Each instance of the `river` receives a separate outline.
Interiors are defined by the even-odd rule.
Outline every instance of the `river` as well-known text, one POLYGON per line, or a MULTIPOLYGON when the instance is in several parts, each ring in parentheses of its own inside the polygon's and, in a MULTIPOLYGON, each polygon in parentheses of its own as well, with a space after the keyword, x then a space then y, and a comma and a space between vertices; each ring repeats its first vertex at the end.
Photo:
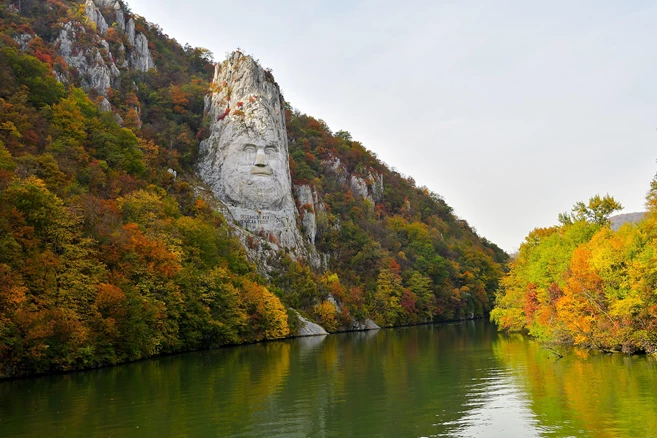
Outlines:
POLYGON ((371 436, 392 437, 451 436, 510 437, 555 436, 647 437, 657 433, 657 361, 654 357, 596 354, 574 351, 560 359, 524 336, 499 334, 489 321, 461 322, 279 341, 164 357, 108 368, 77 373, 0 382, 0 437, 121 437, 130 436, 351 437, 371 436))

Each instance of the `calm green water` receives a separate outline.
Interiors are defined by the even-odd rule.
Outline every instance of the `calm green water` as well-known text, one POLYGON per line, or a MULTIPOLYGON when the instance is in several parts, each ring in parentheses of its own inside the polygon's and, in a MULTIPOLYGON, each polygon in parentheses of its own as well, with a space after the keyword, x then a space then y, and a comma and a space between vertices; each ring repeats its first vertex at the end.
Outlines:
POLYGON ((334 437, 367 436, 405 437, 438 436, 528 437, 533 436, 650 436, 657 432, 657 363, 654 358, 573 353, 558 361, 534 342, 520 336, 499 335, 491 323, 480 321, 283 341, 167 357, 94 371, 0 383, 0 437, 149 436, 246 436, 329 436, 334 437))

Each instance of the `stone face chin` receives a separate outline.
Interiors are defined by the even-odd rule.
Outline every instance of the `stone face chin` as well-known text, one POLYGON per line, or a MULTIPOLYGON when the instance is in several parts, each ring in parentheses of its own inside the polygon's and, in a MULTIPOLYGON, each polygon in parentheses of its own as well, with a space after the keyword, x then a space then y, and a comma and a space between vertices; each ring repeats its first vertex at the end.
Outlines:
POLYGON ((235 52, 225 61, 216 67, 212 93, 209 100, 210 137, 201 143, 200 175, 211 187, 215 195, 228 207, 235 223, 253 232, 270 234, 270 239, 286 248, 299 248, 304 244, 296 224, 297 213, 292 194, 283 104, 279 89, 270 74, 266 73, 251 57, 235 52))

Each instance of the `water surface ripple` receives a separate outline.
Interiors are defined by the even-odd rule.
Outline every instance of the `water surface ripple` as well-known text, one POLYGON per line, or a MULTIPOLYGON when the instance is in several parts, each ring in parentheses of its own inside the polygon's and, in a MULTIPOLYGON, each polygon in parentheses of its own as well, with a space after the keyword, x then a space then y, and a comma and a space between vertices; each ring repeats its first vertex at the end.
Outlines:
POLYGON ((264 343, 160 358, 88 372, 0 382, 0 437, 127 437, 131 436, 276 437, 427 437, 652 436, 657 429, 657 367, 654 358, 573 353, 558 361, 534 342, 523 337, 497 334, 493 325, 483 320, 264 343))

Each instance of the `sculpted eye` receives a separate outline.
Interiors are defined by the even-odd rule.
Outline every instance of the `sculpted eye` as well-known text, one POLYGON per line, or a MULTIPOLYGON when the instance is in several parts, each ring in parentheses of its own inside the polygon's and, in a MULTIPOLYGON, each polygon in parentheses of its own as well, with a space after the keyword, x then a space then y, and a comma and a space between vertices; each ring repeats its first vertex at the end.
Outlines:
POLYGON ((272 154, 276 153, 278 149, 274 146, 268 146, 265 148, 265 152, 268 154, 272 154))
POLYGON ((255 146, 251 145, 245 145, 244 147, 244 151, 250 153, 254 153, 256 150, 255 146))

